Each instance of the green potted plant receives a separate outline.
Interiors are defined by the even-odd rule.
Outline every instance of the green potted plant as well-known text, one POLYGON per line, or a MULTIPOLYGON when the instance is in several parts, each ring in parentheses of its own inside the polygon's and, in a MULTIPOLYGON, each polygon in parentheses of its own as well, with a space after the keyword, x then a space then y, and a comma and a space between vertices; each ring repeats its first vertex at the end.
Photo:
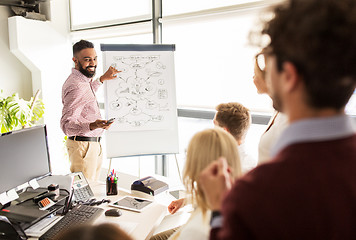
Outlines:
POLYGON ((36 122, 42 118, 44 113, 44 104, 38 96, 40 91, 38 90, 34 97, 27 101, 19 97, 17 92, 12 95, 7 97, 1 97, 3 91, 1 89, 0 102, 0 115, 1 133, 9 132, 10 131, 27 127, 32 126, 36 122))

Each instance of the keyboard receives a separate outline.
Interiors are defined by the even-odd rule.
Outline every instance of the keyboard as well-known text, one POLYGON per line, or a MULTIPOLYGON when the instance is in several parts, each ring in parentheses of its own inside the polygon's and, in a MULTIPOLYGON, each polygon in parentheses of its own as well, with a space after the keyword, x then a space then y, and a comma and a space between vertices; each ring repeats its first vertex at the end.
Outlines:
POLYGON ((49 240, 53 239, 61 232, 69 228, 70 227, 86 223, 87 224, 93 222, 104 210, 100 208, 84 205, 78 205, 70 211, 60 220, 46 232, 38 239, 43 240, 49 240))

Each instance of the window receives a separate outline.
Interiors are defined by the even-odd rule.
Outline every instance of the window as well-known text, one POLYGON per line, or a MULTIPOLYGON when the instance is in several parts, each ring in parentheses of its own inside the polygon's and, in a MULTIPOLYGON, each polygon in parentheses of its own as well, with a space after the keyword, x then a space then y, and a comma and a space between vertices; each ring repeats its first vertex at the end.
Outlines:
MULTIPOLYGON (((272 112, 272 104, 268 96, 258 95, 253 82, 253 73, 254 55, 259 51, 257 47, 250 45, 248 37, 251 29, 256 27, 262 9, 269 4, 278 0, 269 1, 235 0, 203 0, 191 1, 184 0, 180 1, 163 1, 162 38, 163 43, 176 45, 175 58, 176 87, 177 91, 177 103, 180 108, 193 109, 205 108, 213 110, 218 103, 233 101, 241 102, 253 112, 272 112)), ((87 0, 71 0, 72 37, 74 42, 83 38, 93 42, 97 50, 99 62, 97 70, 97 77, 103 73, 101 59, 100 43, 128 44, 133 43, 141 43, 148 44, 153 43, 153 38, 151 20, 151 1, 129 1, 105 0, 101 1, 87 0), (79 29, 95 28, 80 32, 79 29), (87 11, 85 5, 91 6, 87 11)), ((178 121, 180 152, 177 156, 179 168, 182 172, 185 160, 185 151, 191 138, 196 132, 213 126, 212 119, 203 119, 187 117, 179 117, 178 121)), ((143 156, 113 159, 112 166, 116 170, 142 177, 153 174, 155 161, 155 156, 143 156)), ((253 124, 246 138, 246 153, 257 159, 257 147, 260 136, 266 128, 262 124, 253 124)), ((174 155, 167 155, 168 175, 174 186, 180 184, 179 176, 174 155)), ((102 88, 97 95, 99 102, 104 103, 104 94, 102 88)), ((103 166, 109 166, 107 161, 103 166)))
MULTIPOLYGON (((178 107, 213 108, 217 103, 235 101, 242 103, 253 111, 272 112, 272 105, 270 99, 264 95, 258 95, 253 82, 253 57, 260 49, 249 44, 248 37, 251 29, 255 27, 262 9, 268 5, 279 1, 275 1, 231 0, 212 0, 208 1, 198 0, 193 2, 185 0, 182 1, 162 1, 163 17, 162 21, 163 43, 169 43, 176 44, 175 63, 178 107), (195 12, 194 16, 188 15, 195 12)), ((130 24, 132 29, 138 25, 137 21, 151 21, 152 1, 136 0, 124 3, 116 0, 105 0, 101 1, 89 0, 70 0, 71 12, 72 30, 105 26, 106 27, 119 24, 130 24)), ((129 33, 125 37, 120 31, 128 25, 122 25, 110 30, 97 33, 94 37, 99 39, 95 42, 106 43, 153 43, 153 38, 147 35, 139 41, 131 39, 137 39, 138 35, 129 33), (112 36, 107 36, 109 31, 112 36)), ((98 65, 98 72, 102 71, 98 65)))
POLYGON ((166 16, 181 14, 192 12, 202 11, 211 9, 215 9, 225 7, 229 7, 237 5, 241 5, 249 3, 260 3, 264 1, 262 0, 257 0, 259 1, 253 0, 197 0, 193 1, 187 0, 174 1, 168 0, 163 0, 163 15, 166 16))
POLYGON ((143 0, 132 0, 128 1, 110 0, 70 0, 71 20, 71 30, 77 30, 98 27, 122 24, 143 21, 151 21, 151 1, 143 0))
POLYGON ((209 16, 182 20, 163 22, 163 43, 176 43, 175 62, 177 93, 177 102, 179 106, 192 107, 214 108, 218 103, 234 101, 240 102, 253 111, 272 111, 271 102, 267 96, 258 95, 255 87, 253 83, 253 77, 254 55, 260 50, 250 44, 248 38, 250 31, 258 18, 259 10, 250 10, 248 11, 240 11, 236 13, 216 16, 209 16))

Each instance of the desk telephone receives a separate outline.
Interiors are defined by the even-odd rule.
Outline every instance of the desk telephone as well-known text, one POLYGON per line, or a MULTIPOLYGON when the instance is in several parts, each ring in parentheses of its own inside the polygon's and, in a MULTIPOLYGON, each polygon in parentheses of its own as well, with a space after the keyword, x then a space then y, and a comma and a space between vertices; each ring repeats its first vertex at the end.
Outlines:
POLYGON ((75 172, 68 175, 73 176, 73 197, 72 201, 77 202, 81 201, 83 202, 87 201, 93 197, 94 195, 90 187, 88 182, 82 172, 75 172))
POLYGON ((103 203, 107 203, 111 201, 107 199, 98 200, 98 201, 94 198, 94 194, 91 188, 90 187, 88 182, 82 172, 75 172, 68 175, 73 177, 73 192, 72 203, 76 204, 91 205, 89 206, 99 205, 103 203))

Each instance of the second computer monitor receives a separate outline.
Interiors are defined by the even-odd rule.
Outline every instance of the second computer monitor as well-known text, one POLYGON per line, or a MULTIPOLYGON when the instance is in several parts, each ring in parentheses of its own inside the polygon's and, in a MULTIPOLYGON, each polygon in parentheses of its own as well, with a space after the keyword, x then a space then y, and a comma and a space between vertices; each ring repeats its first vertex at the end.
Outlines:
POLYGON ((44 125, 28 128, 7 133, 1 134, 0 139, 0 173, 1 179, 0 190, 0 194, 25 183, 33 179, 39 179, 45 176, 50 175, 51 171, 50 161, 48 149, 47 135, 46 126, 44 125))

